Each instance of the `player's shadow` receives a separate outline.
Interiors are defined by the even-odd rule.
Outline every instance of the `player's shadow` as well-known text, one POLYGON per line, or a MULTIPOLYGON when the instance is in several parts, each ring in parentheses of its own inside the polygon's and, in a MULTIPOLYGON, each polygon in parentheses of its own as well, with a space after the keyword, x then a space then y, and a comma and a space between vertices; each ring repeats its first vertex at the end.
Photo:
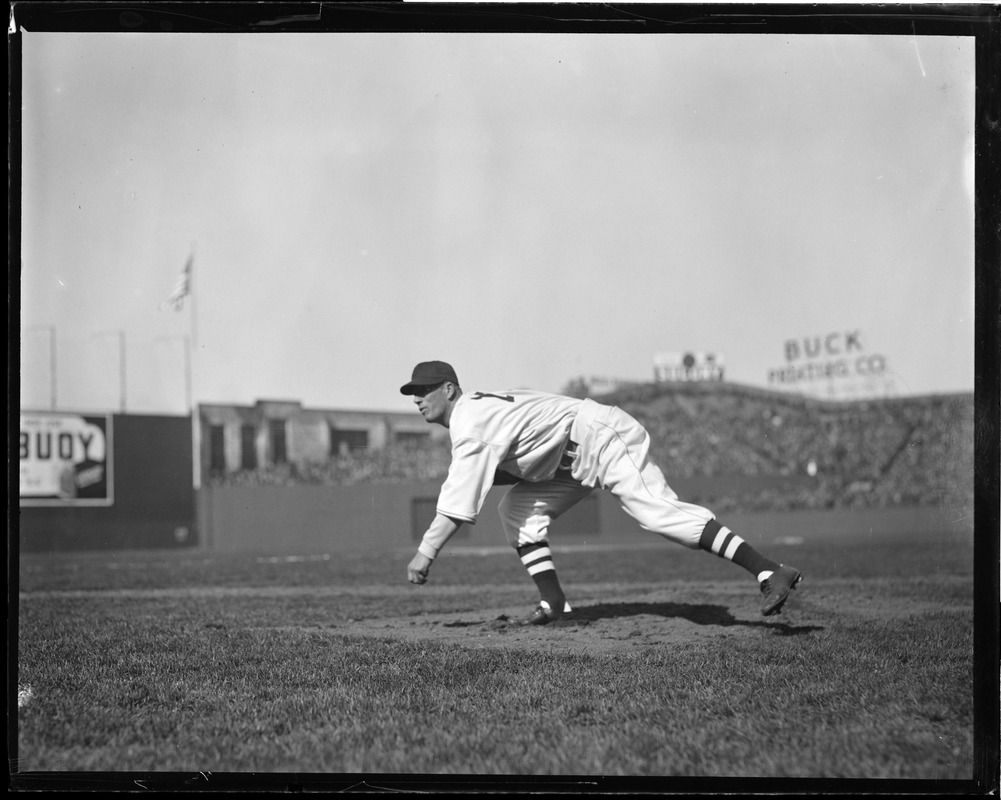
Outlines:
POLYGON ((606 619, 618 619, 642 615, 684 619, 698 625, 725 627, 736 626, 754 628, 767 628, 780 635, 801 635, 822 630, 822 626, 810 625, 791 625, 781 621, 780 614, 765 620, 749 620, 736 618, 725 606, 716 605, 661 602, 626 602, 622 603, 602 603, 584 606, 575 606, 565 622, 561 620, 554 624, 588 623, 606 619))
MULTIPOLYGON (((751 628, 764 628, 783 636, 801 635, 823 630, 822 626, 810 625, 791 625, 782 621, 779 614, 764 620, 737 619, 725 606, 702 604, 627 602, 574 606, 573 611, 565 617, 550 623, 551 627, 565 627, 584 626, 606 619, 620 619, 633 616, 647 615, 668 618, 684 619, 698 625, 722 627, 737 626, 751 628)), ((505 614, 487 624, 500 630, 519 624, 505 614)), ((445 623, 444 627, 457 628, 484 625, 484 621, 457 621, 445 623)))

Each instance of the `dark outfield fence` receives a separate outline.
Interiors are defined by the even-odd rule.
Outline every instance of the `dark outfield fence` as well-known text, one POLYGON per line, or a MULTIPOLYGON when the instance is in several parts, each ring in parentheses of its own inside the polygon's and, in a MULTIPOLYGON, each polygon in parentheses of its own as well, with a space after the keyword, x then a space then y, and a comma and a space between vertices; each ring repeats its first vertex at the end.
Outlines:
POLYGON ((192 476, 192 430, 190 417, 111 414, 111 455, 113 502, 109 505, 81 505, 72 501, 44 506, 20 506, 18 520, 20 552, 137 548, 158 548, 190 546, 197 543, 195 499, 192 476))
MULTIPOLYGON (((205 547, 216 552, 255 552, 263 554, 313 555, 343 552, 376 552, 415 547, 434 514, 439 482, 403 484, 359 485, 351 487, 300 486, 216 487, 199 492, 198 514, 205 547)), ((807 541, 834 536, 855 541, 877 536, 904 534, 914 537, 972 536, 973 524, 968 509, 926 508, 810 510, 721 514, 719 519, 754 543, 785 539, 807 541)), ((637 544, 657 541, 622 510, 613 495, 598 490, 552 524, 553 545, 637 544)), ((451 548, 506 546, 496 507, 506 487, 491 489, 477 524, 463 526, 447 547, 451 548)), ((681 495, 688 486, 675 485, 681 495)))
MULTIPOLYGON (((973 530, 973 396, 963 395, 839 404, 807 400, 733 386, 642 386, 618 400, 650 427, 658 459, 680 497, 715 511, 720 520, 752 541, 833 535, 857 538, 891 533, 968 535, 973 530)), ((43 443, 80 442, 101 419, 65 420, 55 429, 39 413, 22 412, 22 431, 35 444, 23 464, 35 469, 34 479, 55 494, 46 506, 21 504, 19 519, 21 552, 133 548, 201 547, 212 551, 311 554, 415 547, 430 520, 449 461, 448 447, 419 448, 395 445, 314 463, 268 465, 231 474, 210 475, 198 493, 192 487, 192 436, 190 416, 109 415, 112 432, 113 502, 103 505, 59 499, 63 486, 53 480, 41 455, 43 443)), ((586 544, 653 542, 607 493, 598 491, 553 524, 553 541, 586 544)), ((477 525, 463 527, 449 546, 501 546, 506 543, 495 508, 506 487, 490 491, 477 525)), ((77 489, 94 490, 82 481, 95 466, 86 460, 77 465, 77 489)))
MULTIPOLYGON (((164 458, 172 450, 190 450, 190 429, 183 419, 116 421, 116 499, 113 507, 22 508, 20 515, 21 552, 197 547, 213 552, 306 555, 415 548, 433 515, 440 482, 365 484, 343 487, 310 485, 205 487, 194 493, 184 458, 164 458)), ((720 520, 752 541, 830 537, 861 538, 891 534, 930 536, 973 534, 970 509, 916 508, 808 510, 719 513, 720 520)), ((598 490, 552 524, 553 544, 636 544, 657 541, 623 511, 612 494, 598 490)), ((491 489, 477 524, 463 526, 448 547, 494 547, 507 545, 496 509, 506 487, 491 489)), ((753 487, 754 479, 706 480, 691 479, 673 484, 680 495, 727 492, 729 483, 737 483, 745 491, 753 487)))

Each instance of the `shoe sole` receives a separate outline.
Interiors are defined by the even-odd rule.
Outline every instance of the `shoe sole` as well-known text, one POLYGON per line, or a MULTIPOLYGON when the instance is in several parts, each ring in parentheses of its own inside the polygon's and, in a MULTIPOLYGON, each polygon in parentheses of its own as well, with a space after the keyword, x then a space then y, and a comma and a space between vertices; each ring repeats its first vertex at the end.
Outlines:
POLYGON ((563 614, 558 616, 544 617, 546 616, 533 617, 519 622, 518 624, 522 626, 542 626, 547 625, 562 619, 566 619, 567 615, 563 614))
POLYGON ((563 612, 557 612, 550 610, 548 614, 540 614, 538 610, 528 617, 516 622, 519 626, 542 626, 558 620, 567 618, 572 610, 568 601, 564 601, 563 612))
POLYGON ((789 587, 775 602, 770 608, 762 610, 763 616, 771 616, 780 613, 792 590, 794 590, 803 579, 800 572, 793 580, 789 587))

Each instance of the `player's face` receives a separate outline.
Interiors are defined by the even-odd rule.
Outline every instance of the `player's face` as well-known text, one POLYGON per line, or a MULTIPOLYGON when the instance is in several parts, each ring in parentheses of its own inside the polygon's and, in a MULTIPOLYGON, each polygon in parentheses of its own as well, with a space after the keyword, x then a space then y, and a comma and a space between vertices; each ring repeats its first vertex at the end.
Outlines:
POLYGON ((435 386, 418 388, 415 392, 414 400, 420 412, 429 423, 441 423, 445 420, 445 416, 448 406, 447 394, 445 390, 447 382, 435 386))

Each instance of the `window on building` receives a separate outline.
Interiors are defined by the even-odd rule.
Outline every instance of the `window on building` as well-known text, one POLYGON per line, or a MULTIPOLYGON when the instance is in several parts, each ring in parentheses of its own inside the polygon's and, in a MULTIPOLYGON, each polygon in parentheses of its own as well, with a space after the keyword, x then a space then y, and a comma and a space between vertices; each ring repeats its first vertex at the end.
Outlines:
POLYGON ((226 469, 225 448, 225 430, 223 425, 219 424, 211 424, 209 430, 209 471, 214 474, 219 473, 224 473, 226 469))
POLYGON ((283 464, 288 461, 287 448, 286 421, 281 419, 271 419, 269 423, 271 450, 271 460, 273 464, 283 464))
POLYGON ((369 434, 367 430, 351 430, 341 429, 330 426, 330 456, 345 455, 351 452, 368 449, 369 444, 369 434))
POLYGON ((243 425, 241 428, 241 468, 245 470, 253 470, 257 468, 256 442, 256 428, 252 425, 243 425))

